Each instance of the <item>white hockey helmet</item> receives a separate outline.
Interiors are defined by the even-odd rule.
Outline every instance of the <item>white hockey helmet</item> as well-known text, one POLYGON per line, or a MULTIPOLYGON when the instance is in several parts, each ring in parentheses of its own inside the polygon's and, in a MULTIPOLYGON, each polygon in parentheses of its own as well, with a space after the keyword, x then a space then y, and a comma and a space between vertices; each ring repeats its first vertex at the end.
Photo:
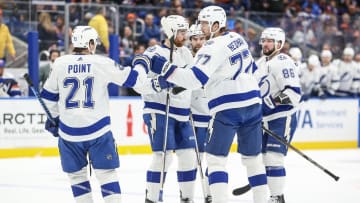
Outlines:
POLYGON ((195 24, 191 25, 189 30, 190 32, 189 38, 190 37, 199 35, 203 35, 204 34, 201 29, 201 25, 199 24, 195 24))
POLYGON ((76 48, 88 48, 89 50, 89 43, 92 39, 94 41, 95 45, 99 45, 100 43, 98 34, 95 29, 89 26, 76 26, 73 31, 72 35, 72 39, 73 47, 76 48))
POLYGON ((343 51, 343 55, 348 55, 352 57, 355 55, 354 49, 350 47, 346 47, 343 51))
POLYGON ((293 47, 289 49, 289 55, 294 59, 297 61, 301 61, 302 57, 302 53, 300 49, 301 48, 295 47, 293 47))
POLYGON ((308 60, 308 64, 313 66, 316 67, 320 66, 320 61, 318 56, 313 54, 309 56, 308 60))
POLYGON ((332 54, 330 50, 322 50, 321 55, 321 57, 329 57, 331 59, 332 58, 332 54))
POLYGON ((175 37, 176 37, 178 30, 189 30, 189 25, 186 19, 183 17, 179 15, 169 15, 171 16, 163 17, 161 19, 161 25, 168 39, 169 39, 174 36, 175 37))
POLYGON ((275 44, 275 49, 277 50, 281 50, 285 43, 285 33, 282 28, 276 27, 268 27, 270 28, 265 28, 261 34, 260 41, 260 45, 262 44, 262 40, 265 39, 273 39, 275 44), (278 43, 281 43, 281 45, 279 49, 276 48, 278 43))
POLYGON ((210 29, 214 23, 217 22, 219 23, 219 28, 222 28, 226 27, 226 23, 227 19, 225 10, 222 8, 218 6, 207 6, 201 10, 198 16, 198 21, 205 21, 209 23, 210 29))

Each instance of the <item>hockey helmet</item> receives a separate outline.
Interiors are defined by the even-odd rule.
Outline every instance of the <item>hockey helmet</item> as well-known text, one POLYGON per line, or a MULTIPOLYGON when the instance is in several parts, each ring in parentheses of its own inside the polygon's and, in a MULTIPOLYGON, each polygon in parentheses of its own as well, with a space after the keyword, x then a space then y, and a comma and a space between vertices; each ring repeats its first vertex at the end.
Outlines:
POLYGON ((327 57, 332 58, 332 54, 330 50, 323 50, 321 53, 321 57, 327 57))
POLYGON ((199 22, 204 21, 208 22, 209 24, 210 29, 214 23, 217 22, 219 23, 219 28, 227 27, 226 26, 226 22, 227 18, 224 9, 218 6, 207 6, 201 10, 198 16, 198 20, 199 22))
POLYGON ((73 31, 71 40, 72 38, 73 47, 76 48, 88 48, 89 50, 89 43, 92 39, 94 41, 95 45, 99 45, 100 43, 98 34, 95 29, 89 26, 76 26, 73 31))
POLYGON ((352 57, 355 55, 354 49, 350 47, 346 47, 343 52, 343 55, 348 55, 352 57))
POLYGON ((178 30, 184 30, 188 31, 189 29, 189 25, 186 19, 183 17, 179 15, 169 15, 171 16, 163 17, 161 19, 161 24, 164 31, 168 39, 169 39, 174 36, 175 37, 176 37, 178 30))
POLYGON ((285 43, 285 31, 284 33, 283 29, 276 27, 270 27, 265 29, 264 29, 262 33, 261 34, 260 41, 260 45, 262 45, 262 40, 265 39, 273 39, 275 44, 275 48, 278 50, 281 50, 285 43), (281 45, 279 49, 276 48, 279 42, 281 45))
POLYGON ((295 47, 293 47, 289 49, 289 55, 297 61, 300 61, 302 58, 302 53, 300 49, 301 48, 295 47))
POLYGON ((189 31, 190 31, 190 35, 189 35, 190 37, 199 35, 203 35, 204 34, 201 29, 201 25, 199 24, 193 24, 192 26, 191 24, 189 31))

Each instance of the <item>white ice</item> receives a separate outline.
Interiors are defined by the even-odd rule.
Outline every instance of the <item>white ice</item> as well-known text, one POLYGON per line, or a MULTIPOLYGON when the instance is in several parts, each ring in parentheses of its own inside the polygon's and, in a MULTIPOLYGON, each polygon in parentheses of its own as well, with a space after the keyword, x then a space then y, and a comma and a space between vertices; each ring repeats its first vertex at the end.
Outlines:
MULTIPOLYGON (((341 177, 338 183, 332 178, 321 170, 291 150, 286 158, 287 178, 288 176, 285 194, 287 203, 356 203, 360 202, 360 149, 353 149, 349 150, 310 150, 302 151, 308 156, 333 173, 341 177)), ((41 157, 29 158, 0 159, 0 203, 69 203, 74 202, 67 177, 61 170, 59 157, 52 157, 48 158, 41 157)), ((144 202, 145 184, 146 171, 151 159, 151 155, 120 155, 121 166, 118 171, 123 197, 123 203, 139 203, 144 202)), ((251 203, 251 191, 241 196, 231 196, 231 190, 236 187, 244 185, 248 182, 245 175, 245 169, 241 163, 240 155, 235 153, 231 153, 228 161, 229 183, 229 202, 251 203)), ((176 158, 171 166, 164 188, 164 203, 175 203, 179 202, 179 194, 176 179, 176 158)), ((94 198, 96 203, 103 202, 96 179, 92 175, 91 182, 94 193, 94 198)), ((201 187, 200 182, 197 182, 196 195, 195 202, 203 202, 201 187)))

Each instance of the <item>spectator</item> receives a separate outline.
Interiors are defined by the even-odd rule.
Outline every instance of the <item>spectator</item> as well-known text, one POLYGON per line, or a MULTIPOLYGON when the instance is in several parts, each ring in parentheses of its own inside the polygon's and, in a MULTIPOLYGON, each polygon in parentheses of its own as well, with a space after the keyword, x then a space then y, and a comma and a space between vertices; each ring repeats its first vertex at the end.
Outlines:
POLYGON ((1 8, 0 9, 0 69, 2 69, 5 67, 6 61, 6 55, 7 51, 8 53, 12 59, 13 60, 15 60, 16 52, 13 43, 11 34, 7 26, 3 22, 3 12, 1 8))
POLYGON ((106 12, 105 7, 100 7, 97 11, 95 16, 91 18, 91 19, 88 24, 88 25, 92 27, 96 30, 99 35, 102 45, 103 46, 98 47, 99 50, 108 53, 109 49, 109 46, 108 27, 107 21, 105 17, 106 16, 106 12))
POLYGON ((158 41, 160 41, 160 34, 161 36, 160 28, 156 25, 153 22, 154 16, 150 13, 145 16, 145 30, 142 37, 141 38, 141 43, 148 44, 148 43, 151 38, 155 38, 158 41))
POLYGON ((49 57, 49 63, 45 65, 40 67, 39 70, 39 86, 40 86, 42 90, 42 88, 50 73, 52 69, 52 67, 55 61, 55 59, 59 57, 60 55, 60 51, 56 49, 52 49, 50 52, 49 57))
POLYGON ((124 50, 125 57, 126 56, 132 55, 134 47, 135 43, 133 39, 133 33, 130 27, 129 26, 125 26, 124 28, 123 35, 121 40, 121 44, 124 50))
POLYGON ((52 23, 49 13, 43 12, 39 14, 39 23, 37 29, 38 27, 39 38, 41 42, 40 43, 40 50, 38 51, 47 50, 48 50, 52 48, 56 48, 58 39, 55 26, 52 23))
POLYGON ((65 28, 65 26, 64 17, 62 15, 58 15, 56 18, 55 30, 56 30, 58 41, 59 42, 58 45, 62 47, 64 47, 65 34, 66 30, 69 34, 70 37, 72 33, 72 31, 70 27, 67 31, 65 28))

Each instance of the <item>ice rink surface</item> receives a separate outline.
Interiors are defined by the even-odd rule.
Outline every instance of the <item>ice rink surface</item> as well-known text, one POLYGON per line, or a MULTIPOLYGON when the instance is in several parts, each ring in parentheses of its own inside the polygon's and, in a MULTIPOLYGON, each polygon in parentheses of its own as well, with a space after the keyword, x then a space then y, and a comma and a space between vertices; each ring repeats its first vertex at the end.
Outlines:
MULTIPOLYGON (((360 203, 360 149, 352 149, 350 150, 308 150, 302 151, 307 155, 327 169, 340 177, 340 180, 337 182, 318 168, 294 152, 290 151, 286 160, 287 172, 288 179, 287 180, 285 196, 287 203, 360 203)), ((0 159, 0 203, 69 203, 74 202, 67 177, 61 170, 60 161, 59 157, 44 158, 43 157, 30 158, 0 159)), ((151 159, 151 155, 122 155, 120 158, 121 165, 118 171, 120 179, 121 188, 123 196, 123 203, 144 203, 145 183, 146 171, 151 159)), ((231 191, 233 188, 247 184, 245 169, 242 165, 240 155, 235 153, 231 153, 228 160, 229 184, 229 202, 251 203, 251 191, 241 196, 232 196, 231 191)), ((168 174, 164 189, 164 203, 175 203, 179 202, 179 194, 176 179, 176 157, 168 174)), ((93 175, 91 179, 95 202, 103 202, 97 182, 93 175)), ((200 182, 197 181, 196 196, 195 202, 202 203, 203 199, 200 182)))

